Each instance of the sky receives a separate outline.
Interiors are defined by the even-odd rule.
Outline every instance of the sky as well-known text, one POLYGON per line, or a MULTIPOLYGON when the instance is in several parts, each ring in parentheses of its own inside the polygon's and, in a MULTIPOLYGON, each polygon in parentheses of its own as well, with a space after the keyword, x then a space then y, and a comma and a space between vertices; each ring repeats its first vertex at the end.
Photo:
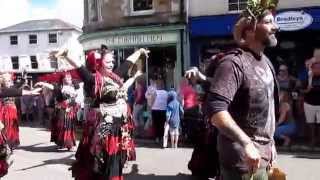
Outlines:
POLYGON ((30 20, 45 19, 57 18, 63 20, 67 22, 75 25, 81 28, 83 20, 83 0, 0 0, 0 29, 9 26, 26 21, 30 20))

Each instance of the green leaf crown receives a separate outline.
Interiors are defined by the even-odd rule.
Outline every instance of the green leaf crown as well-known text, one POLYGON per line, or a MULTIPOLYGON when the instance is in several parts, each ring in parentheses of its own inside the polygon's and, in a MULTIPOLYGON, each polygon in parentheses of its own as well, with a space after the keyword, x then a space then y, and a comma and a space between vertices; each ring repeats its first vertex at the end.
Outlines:
POLYGON ((279 0, 248 0, 247 3, 247 7, 245 11, 244 12, 244 16, 249 16, 256 18, 262 15, 266 10, 273 11, 275 10, 278 4, 279 0))

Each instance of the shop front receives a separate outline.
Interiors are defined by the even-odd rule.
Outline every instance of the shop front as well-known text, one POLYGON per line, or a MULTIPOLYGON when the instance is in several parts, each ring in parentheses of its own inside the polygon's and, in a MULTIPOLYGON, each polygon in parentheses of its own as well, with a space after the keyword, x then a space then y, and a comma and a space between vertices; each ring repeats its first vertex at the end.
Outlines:
POLYGON ((305 78, 306 74, 303 74, 305 67, 305 61, 313 56, 313 52, 315 48, 320 48, 320 7, 308 7, 310 8, 292 9, 280 10, 277 14, 275 18, 280 30, 277 35, 278 41, 278 45, 276 48, 268 49, 267 54, 274 63, 276 67, 280 64, 284 64, 288 65, 292 75, 301 78, 305 78))
POLYGON ((160 78, 163 78, 166 89, 178 86, 179 82, 188 60, 185 55, 188 52, 184 51, 187 49, 186 41, 185 26, 162 26, 129 28, 85 34, 80 36, 79 40, 85 51, 99 48, 101 44, 105 44, 110 48, 114 50, 116 60, 119 65, 121 62, 138 48, 146 48, 150 50, 150 55, 146 67, 148 77, 152 76, 156 76, 160 78))
POLYGON ((192 17, 189 19, 190 53, 191 58, 190 59, 191 66, 200 66, 208 59, 213 55, 231 48, 235 46, 232 36, 232 29, 235 22, 239 14, 227 14, 225 15, 221 15, 198 17, 192 17))
MULTIPOLYGON (((305 7, 307 8, 291 9, 284 9, 277 12, 275 19, 281 30, 277 33, 278 43, 277 47, 273 48, 268 48, 266 51, 267 56, 269 57, 276 67, 283 62, 288 65, 292 74, 298 76, 300 71, 304 68, 304 61, 312 56, 315 48, 320 48, 320 7, 305 7)), ((219 52, 234 48, 236 46, 233 40, 232 31, 234 25, 239 15, 237 14, 229 14, 225 15, 221 15, 201 17, 191 17, 189 20, 189 25, 190 51, 191 57, 190 64, 196 66, 200 65, 207 59, 219 52)))

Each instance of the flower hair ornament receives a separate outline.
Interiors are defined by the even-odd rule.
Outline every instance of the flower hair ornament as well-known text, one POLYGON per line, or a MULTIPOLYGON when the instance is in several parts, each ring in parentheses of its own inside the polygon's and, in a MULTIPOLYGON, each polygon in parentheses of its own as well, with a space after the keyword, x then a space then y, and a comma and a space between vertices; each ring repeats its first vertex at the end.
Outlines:
POLYGON ((270 13, 274 14, 279 1, 280 0, 248 0, 247 3, 247 7, 240 15, 240 17, 236 23, 234 27, 233 34, 235 41, 240 45, 244 45, 245 43, 244 36, 244 32, 249 29, 252 29, 254 32, 258 21, 266 15, 270 13))

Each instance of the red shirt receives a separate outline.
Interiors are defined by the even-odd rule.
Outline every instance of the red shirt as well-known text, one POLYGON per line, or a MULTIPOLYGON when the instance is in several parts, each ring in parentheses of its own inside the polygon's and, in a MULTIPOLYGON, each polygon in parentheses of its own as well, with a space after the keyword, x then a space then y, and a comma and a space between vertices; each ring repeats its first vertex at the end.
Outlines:
POLYGON ((196 91, 191 87, 193 86, 187 85, 183 87, 181 87, 181 91, 180 92, 183 97, 184 103, 184 109, 188 109, 196 106, 199 104, 198 100, 198 96, 196 91))

